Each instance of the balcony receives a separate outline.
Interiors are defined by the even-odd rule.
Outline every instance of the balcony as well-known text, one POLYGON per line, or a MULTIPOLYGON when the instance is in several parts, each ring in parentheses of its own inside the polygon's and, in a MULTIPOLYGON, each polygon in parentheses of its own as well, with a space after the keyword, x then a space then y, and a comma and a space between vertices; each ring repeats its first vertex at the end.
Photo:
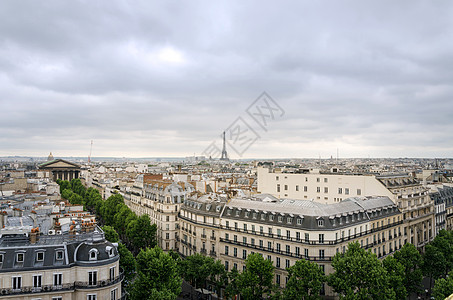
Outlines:
POLYGON ((214 236, 210 236, 210 239, 215 241, 216 239, 216 237, 214 236))
POLYGON ((0 296, 16 295, 35 294, 47 293, 52 292, 56 292, 73 291, 81 289, 97 289, 107 287, 121 282, 124 278, 124 274, 122 271, 120 275, 111 280, 104 280, 98 281, 93 284, 89 282, 76 281, 76 282, 56 286, 52 285, 43 285, 39 288, 29 286, 18 288, 20 289, 4 288, 0 289, 0 296))
POLYGON ((206 239, 207 238, 205 234, 201 234, 201 238, 206 239))
POLYGON ((212 256, 217 256, 216 251, 212 250, 211 250, 209 254, 212 256))

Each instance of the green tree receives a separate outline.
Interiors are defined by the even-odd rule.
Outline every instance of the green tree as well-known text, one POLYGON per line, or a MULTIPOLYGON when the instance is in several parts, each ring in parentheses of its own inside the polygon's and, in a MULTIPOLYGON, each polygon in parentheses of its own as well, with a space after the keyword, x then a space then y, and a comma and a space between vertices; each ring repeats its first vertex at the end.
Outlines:
POLYGON ((403 283, 408 293, 418 293, 421 289, 421 285, 423 277, 421 268, 422 262, 422 257, 413 244, 407 243, 398 251, 394 253, 394 257, 404 266, 404 279, 403 283))
POLYGON ((339 294, 341 299, 395 299, 395 293, 389 283, 389 279, 386 271, 381 262, 377 259, 376 255, 361 248, 359 242, 349 243, 346 253, 337 253, 333 259, 332 266, 335 271, 328 276, 328 284, 339 294))
POLYGON ((288 273, 288 281, 285 289, 283 292, 283 299, 320 299, 320 294, 321 290, 326 279, 324 273, 322 269, 318 264, 305 260, 299 260, 292 266, 287 269, 288 273))
POLYGON ((101 215, 106 225, 114 225, 114 217, 121 207, 122 204, 124 204, 124 200, 122 196, 118 194, 111 196, 107 199, 102 207, 101 211, 101 215))
POLYGON ((128 238, 131 242, 133 248, 136 253, 141 249, 148 247, 154 247, 156 244, 156 236, 157 226, 153 223, 152 226, 148 215, 143 215, 138 218, 132 221, 128 224, 126 234, 128 238))
POLYGON ((259 253, 249 254, 245 262, 247 268, 237 276, 237 288, 243 299, 248 300, 261 299, 265 295, 270 295, 275 288, 273 282, 274 272, 274 267, 271 260, 265 260, 259 253))
POLYGON ((432 282, 433 278, 438 278, 445 274, 447 262, 444 256, 444 253, 431 243, 425 246, 425 252, 423 253, 422 266, 422 270, 424 275, 430 277, 430 286, 432 286, 432 282))
POLYGON ((135 259, 133 255, 127 248, 125 245, 120 243, 118 246, 118 250, 120 257, 120 263, 119 261, 120 267, 124 270, 124 274, 127 282, 131 281, 133 278, 135 274, 135 259))
POLYGON ((220 261, 216 261, 211 257, 206 256, 196 253, 196 254, 186 257, 186 259, 180 261, 180 271, 183 278, 197 288, 202 288, 206 287, 206 283, 209 281, 217 285, 221 286, 220 277, 224 271, 224 267, 220 261))
POLYGON ((433 295, 436 300, 442 300, 453 294, 453 272, 450 272, 447 278, 440 278, 436 280, 433 289, 433 295))
POLYGON ((56 182, 60 185, 60 194, 62 194, 62 192, 66 189, 67 189, 71 190, 71 186, 69 182, 69 181, 64 180, 60 180, 56 182))
POLYGON ((71 180, 70 185, 72 190, 79 195, 83 197, 85 196, 86 189, 83 185, 80 179, 79 178, 75 178, 71 180))
POLYGON ((447 275, 447 274, 453 267, 453 247, 450 245, 453 245, 453 232, 451 231, 444 230, 440 230, 439 233, 430 244, 438 249, 442 254, 445 260, 445 264, 443 276, 447 275))
POLYGON ((239 275, 240 275, 237 269, 233 268, 230 272, 226 272, 225 284, 226 288, 225 289, 225 293, 228 299, 232 298, 234 299, 236 295, 240 294, 239 287, 239 275))
POLYGON ((102 197, 97 189, 91 187, 89 188, 88 188, 85 194, 85 202, 86 206, 90 209, 93 209, 95 206, 97 201, 102 201, 102 197))
POLYGON ((110 242, 114 243, 119 241, 119 237, 118 234, 113 227, 106 225, 104 226, 102 226, 102 231, 103 229, 106 240, 110 241, 110 242))
POLYGON ((115 214, 114 219, 114 225, 120 235, 123 236, 126 234, 126 230, 127 226, 132 220, 136 219, 136 216, 134 212, 128 207, 124 204, 125 205, 121 205, 119 211, 115 214))
POLYGON ((141 250, 137 257, 137 277, 134 281, 131 291, 131 299, 175 299, 180 294, 181 290, 182 280, 178 273, 176 261, 168 254, 164 252, 158 247, 141 250))
POLYGON ((72 193, 68 200, 71 204, 76 205, 84 204, 83 203, 83 197, 76 193, 72 193))
POLYGON ((64 189, 61 193, 61 197, 64 199, 69 200, 74 193, 73 192, 71 189, 64 189))
POLYGON ((382 262, 385 269, 386 269, 389 282, 396 294, 396 299, 406 299, 408 295, 407 291, 404 285, 404 266, 397 260, 392 256, 387 256, 382 262))

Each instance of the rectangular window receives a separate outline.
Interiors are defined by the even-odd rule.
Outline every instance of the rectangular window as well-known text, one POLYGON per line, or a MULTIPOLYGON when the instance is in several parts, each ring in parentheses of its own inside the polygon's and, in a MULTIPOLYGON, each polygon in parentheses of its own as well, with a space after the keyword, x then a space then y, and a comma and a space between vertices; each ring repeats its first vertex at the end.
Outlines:
POLYGON ((324 243, 324 234, 319 234, 319 243, 324 243))
POLYGON ((361 189, 357 189, 357 195, 360 196, 361 194, 361 189))
POLYGON ((277 192, 280 192, 280 184, 277 184, 277 192))
POLYGON ((296 240, 299 241, 300 241, 300 232, 296 232, 296 240))
POLYGON ((308 243, 309 243, 309 233, 305 233, 305 242, 308 243))
POLYGON ((17 256, 17 262, 23 262, 24 260, 24 254, 22 253, 18 253, 17 256))
POLYGON ((247 250, 244 249, 243 252, 243 257, 241 258, 246 259, 247 257, 247 250))
POLYGON ((278 243, 276 245, 276 251, 279 252, 281 251, 281 245, 282 244, 278 243))
POLYGON ((308 249, 304 249, 304 255, 307 259, 309 256, 309 254, 308 249))
POLYGON ((324 252, 325 254, 324 250, 320 249, 319 252, 319 257, 320 259, 324 259, 324 252))
POLYGON ((287 268, 291 267, 290 266, 290 260, 288 259, 286 259, 285 266, 287 268))
POLYGON ((33 288, 41 288, 42 286, 42 275, 34 275, 33 278, 33 288))
POLYGON ((300 247, 295 247, 295 252, 296 256, 299 256, 300 254, 300 247))
POLYGON ((97 300, 97 295, 95 294, 91 294, 87 295, 87 300, 97 300))
POLYGON ((259 240, 259 247, 262 248, 263 248, 263 240, 259 240))
POLYGON ((342 194, 342 188, 338 188, 338 194, 342 194))
POLYGON ((270 242, 268 242, 268 250, 271 250, 272 248, 272 243, 270 242))
POLYGON ((284 185, 284 190, 287 191, 288 189, 288 185, 284 185))
POLYGON ((110 281, 113 281, 115 278, 115 271, 116 267, 110 267, 109 276, 110 281))
POLYGON ((20 276, 15 276, 13 277, 12 278, 12 286, 13 290, 20 289, 21 289, 22 285, 22 277, 20 276))
POLYGON ((286 254, 290 254, 291 250, 290 252, 290 245, 286 245, 286 254))
POLYGON ((3 254, 0 254, 0 264, 3 263, 3 258, 4 258, 3 254))
POLYGON ((345 188, 345 195, 349 195, 349 188, 345 188))
POLYGON ((237 257, 237 248, 235 248, 234 247, 233 252, 234 257, 237 257))
POLYGON ((276 284, 279 285, 280 285, 281 278, 279 274, 277 274, 276 277, 276 284))
POLYGON ((91 271, 89 272, 88 273, 88 283, 91 287, 92 286, 97 284, 97 271, 91 271))
POLYGON ((56 286, 61 286, 62 284, 62 273, 54 273, 53 276, 53 285, 56 286))
POLYGON ((37 252, 36 260, 39 261, 39 262, 44 260, 44 252, 37 252))
POLYGON ((118 289, 116 288, 112 290, 111 291, 110 296, 110 300, 117 300, 118 298, 118 289))
POLYGON ((247 237, 243 237, 243 243, 244 245, 247 244, 247 237))
POLYGON ((306 186, 304 186, 304 192, 307 192, 308 191, 308 187, 306 186))
POLYGON ((324 182, 327 183, 328 182, 328 178, 324 178, 324 182))
POLYGON ((317 187, 317 193, 320 193, 321 188, 319 187, 317 187))
POLYGON ((299 185, 296 185, 295 189, 297 190, 295 191, 299 191, 299 185))
POLYGON ((276 259, 276 267, 279 268, 280 266, 280 259, 278 256, 276 259))
POLYGON ((277 236, 280 237, 281 237, 281 229, 277 229, 277 236))
POLYGON ((251 238, 251 245, 255 245, 255 239, 253 238, 251 238))
POLYGON ((227 246, 225 246, 225 255, 228 255, 229 253, 229 247, 227 246))
POLYGON ((324 193, 328 193, 328 187, 324 187, 324 193))
POLYGON ((290 239, 290 231, 288 230, 286 230, 286 235, 287 239, 290 239))

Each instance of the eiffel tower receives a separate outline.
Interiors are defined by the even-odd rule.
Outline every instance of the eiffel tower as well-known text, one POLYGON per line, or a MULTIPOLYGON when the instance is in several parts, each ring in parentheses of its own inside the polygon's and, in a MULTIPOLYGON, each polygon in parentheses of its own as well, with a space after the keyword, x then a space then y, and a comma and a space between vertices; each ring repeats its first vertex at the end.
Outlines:
POLYGON ((225 130, 223 133, 223 147, 221 156, 220 160, 227 161, 229 160, 228 157, 226 149, 225 136, 225 130))

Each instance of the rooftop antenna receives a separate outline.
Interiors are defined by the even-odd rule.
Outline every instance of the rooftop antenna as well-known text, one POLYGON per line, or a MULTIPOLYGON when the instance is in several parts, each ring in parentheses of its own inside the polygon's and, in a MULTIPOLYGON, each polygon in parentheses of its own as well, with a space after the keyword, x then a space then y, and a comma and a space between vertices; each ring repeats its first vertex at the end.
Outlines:
POLYGON ((229 160, 228 157, 226 149, 225 136, 225 130, 223 133, 223 147, 221 156, 220 160, 228 161, 229 160))
POLYGON ((91 156, 92 152, 93 140, 91 140, 90 152, 88 158, 88 163, 91 163, 91 156))

